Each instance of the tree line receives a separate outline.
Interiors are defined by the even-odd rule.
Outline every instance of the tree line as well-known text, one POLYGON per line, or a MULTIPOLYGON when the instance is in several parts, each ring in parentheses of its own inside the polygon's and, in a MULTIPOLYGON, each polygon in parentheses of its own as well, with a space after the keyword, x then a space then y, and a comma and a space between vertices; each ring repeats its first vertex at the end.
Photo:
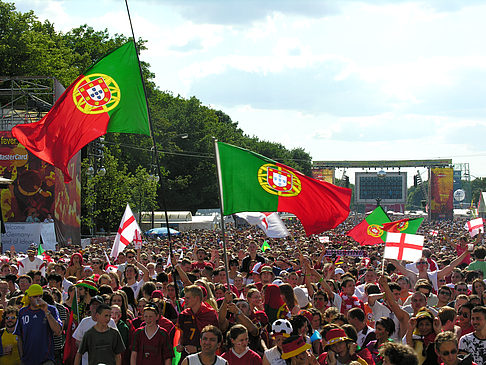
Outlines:
MULTIPOLYGON (((135 212, 162 208, 161 201, 165 199, 168 210, 189 210, 193 212, 200 208, 218 208, 217 183, 214 155, 213 138, 251 150, 288 165, 311 176, 312 157, 302 148, 288 149, 282 144, 268 141, 246 134, 230 116, 221 111, 203 105, 197 96, 185 97, 166 91, 154 82, 154 75, 148 63, 142 61, 142 66, 156 142, 163 176, 157 185, 150 177, 155 171, 151 137, 122 134, 107 134, 104 139, 102 164, 106 171, 104 176, 86 174, 92 163, 87 147, 82 152, 82 233, 87 234, 91 229, 110 231, 116 230, 127 201, 135 212)), ((86 23, 65 33, 56 31, 53 23, 49 21, 40 22, 33 11, 23 13, 17 10, 14 4, 0 1, 0 74, 7 76, 53 76, 67 87, 94 62, 130 39, 120 34, 110 34, 108 30, 95 30, 86 23)), ((147 43, 142 39, 138 39, 137 44, 142 58, 147 43)), ((1 104, 6 102, 0 98, 1 104)))

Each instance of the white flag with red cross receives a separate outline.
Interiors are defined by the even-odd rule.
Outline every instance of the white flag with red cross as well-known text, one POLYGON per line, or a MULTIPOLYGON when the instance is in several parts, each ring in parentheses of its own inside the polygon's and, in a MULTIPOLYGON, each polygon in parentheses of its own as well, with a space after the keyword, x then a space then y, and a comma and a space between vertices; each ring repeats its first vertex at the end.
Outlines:
POLYGON ((116 259, 119 253, 123 251, 127 245, 129 245, 134 239, 136 230, 142 232, 128 204, 127 205, 123 216, 115 239, 113 245, 112 250, 110 256, 116 259))
POLYGON ((477 218, 470 221, 469 221, 465 224, 465 228, 469 231, 471 237, 477 236, 476 235, 481 232, 484 232, 484 222, 482 218, 477 218))
POLYGON ((285 225, 276 212, 242 212, 240 213, 236 213, 237 216, 246 220, 250 225, 256 225, 262 229, 268 237, 275 238, 281 238, 289 236, 289 233, 285 225))
POLYGON ((396 233, 388 232, 386 238, 384 254, 384 258, 402 260, 410 261, 414 262, 420 259, 422 255, 423 246, 424 242, 424 236, 411 234, 400 233, 396 233))

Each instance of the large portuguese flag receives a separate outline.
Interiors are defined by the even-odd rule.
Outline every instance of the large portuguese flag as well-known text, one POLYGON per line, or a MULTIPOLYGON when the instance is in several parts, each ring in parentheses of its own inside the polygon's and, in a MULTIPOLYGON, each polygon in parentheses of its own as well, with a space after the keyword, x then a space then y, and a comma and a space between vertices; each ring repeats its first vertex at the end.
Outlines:
POLYGON ((48 113, 39 121, 34 123, 17 125, 12 129, 12 133, 28 150, 41 159, 61 169, 67 183, 71 180, 67 170, 68 162, 80 149, 93 140, 108 132, 132 133, 150 135, 148 116, 142 82, 134 43, 129 41, 107 55, 92 66, 72 83, 61 96, 48 113))
POLYGON ((320 233, 335 227, 346 219, 350 211, 351 189, 340 187, 308 177, 296 170, 251 151, 221 142, 216 142, 216 148, 222 195, 223 214, 228 215, 239 212, 251 211, 262 212, 287 212, 295 214, 300 220, 305 230, 308 235, 320 233))
POLYGON ((410 219, 408 218, 392 222, 384 211, 382 207, 378 206, 375 210, 366 217, 363 221, 348 232, 347 235, 351 237, 362 245, 374 245, 384 243, 388 232, 415 234, 417 231, 424 218, 410 219))

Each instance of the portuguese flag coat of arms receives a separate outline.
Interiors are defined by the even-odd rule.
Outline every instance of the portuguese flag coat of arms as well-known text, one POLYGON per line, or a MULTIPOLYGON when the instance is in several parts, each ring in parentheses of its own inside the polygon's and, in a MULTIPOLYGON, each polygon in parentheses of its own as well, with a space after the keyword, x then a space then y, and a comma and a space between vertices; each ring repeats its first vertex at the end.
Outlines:
POLYGON ((381 206, 378 206, 359 224, 346 233, 349 236, 362 245, 374 245, 384 243, 386 240, 387 232, 415 234, 423 220, 423 218, 411 219, 408 218, 392 222, 391 221, 381 206))
POLYGON ((300 220, 305 230, 307 235, 316 234, 334 228, 341 223, 348 217, 350 209, 351 190, 308 177, 294 169, 251 151, 221 142, 216 142, 216 151, 222 203, 224 215, 242 212, 287 212, 295 214, 300 220))
POLYGON ((134 41, 129 41, 107 55, 92 66, 75 80, 65 91, 46 115, 39 121, 34 123, 17 125, 12 130, 12 134, 26 148, 36 156, 60 169, 64 174, 65 182, 71 181, 67 168, 68 162, 80 149, 93 140, 109 132, 132 133, 150 135, 150 130, 143 86, 134 41))

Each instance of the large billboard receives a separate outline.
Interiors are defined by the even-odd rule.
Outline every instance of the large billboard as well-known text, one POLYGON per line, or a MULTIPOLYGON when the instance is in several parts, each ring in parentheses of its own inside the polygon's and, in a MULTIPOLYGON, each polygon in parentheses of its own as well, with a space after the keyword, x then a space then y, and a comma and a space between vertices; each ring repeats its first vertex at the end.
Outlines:
POLYGON ((429 187, 430 207, 429 211, 430 219, 434 220, 453 219, 453 168, 431 168, 430 171, 429 181, 430 181, 429 187))
POLYGON ((314 179, 334 184, 334 168, 316 168, 312 169, 312 176, 314 179))
POLYGON ((81 188, 80 179, 80 153, 71 160, 69 168, 73 181, 68 184, 64 184, 62 173, 57 169, 41 160, 26 150, 12 135, 10 131, 0 131, 0 175, 14 181, 7 189, 0 189, 0 201, 4 222, 44 222, 49 216, 55 219, 57 238, 59 242, 65 242, 69 240, 76 243, 80 243, 80 192, 81 188))
POLYGON ((407 187, 406 183, 407 179, 407 172, 387 172, 382 176, 378 176, 377 173, 361 172, 357 172, 355 175, 355 195, 357 204, 377 204, 378 199, 382 205, 402 204, 406 203, 407 193, 407 187))

